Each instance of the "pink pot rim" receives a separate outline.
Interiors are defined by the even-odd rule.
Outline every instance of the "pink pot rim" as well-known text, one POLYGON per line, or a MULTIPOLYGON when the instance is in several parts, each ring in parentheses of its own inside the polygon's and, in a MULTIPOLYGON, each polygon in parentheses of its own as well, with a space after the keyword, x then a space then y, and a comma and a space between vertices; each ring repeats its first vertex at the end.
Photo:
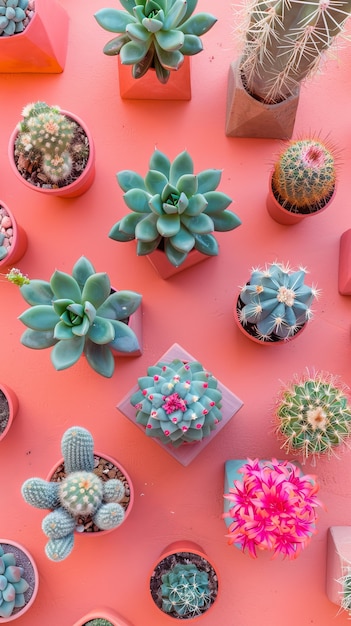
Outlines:
POLYGON ((37 566, 35 561, 33 557, 29 551, 20 543, 13 540, 5 539, 0 538, 0 544, 12 546, 23 552, 30 562, 34 572, 34 586, 32 594, 28 602, 15 614, 11 615, 7 618, 0 618, 0 624, 9 622, 19 618, 26 612, 27 612, 34 602, 36 598, 38 592, 39 584, 39 574, 37 566))
POLYGON ((8 386, 0 382, 0 389, 6 397, 8 403, 9 409, 9 417, 8 422, 5 429, 0 435, 0 441, 5 438, 11 427, 14 419, 16 417, 19 405, 18 399, 16 393, 8 386))

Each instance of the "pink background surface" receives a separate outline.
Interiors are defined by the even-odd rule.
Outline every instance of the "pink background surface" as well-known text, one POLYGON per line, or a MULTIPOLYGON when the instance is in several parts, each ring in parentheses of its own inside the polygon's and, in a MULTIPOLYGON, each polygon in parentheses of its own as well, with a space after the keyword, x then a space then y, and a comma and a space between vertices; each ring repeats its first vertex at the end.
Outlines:
POLYGON ((143 293, 144 354, 139 358, 117 360, 113 379, 104 379, 90 369, 84 359, 68 371, 55 372, 47 350, 36 352, 23 347, 19 340, 24 327, 16 318, 27 307, 15 285, 1 283, 0 379, 16 391, 21 405, 15 424, 0 448, 1 535, 23 543, 37 560, 41 583, 35 605, 18 623, 24 626, 69 626, 90 609, 102 605, 111 606, 135 626, 161 626, 166 622, 151 602, 147 585, 150 568, 160 552, 171 542, 182 538, 197 541, 217 566, 221 582, 220 597, 203 624, 230 626, 326 626, 347 624, 347 616, 328 600, 325 593, 327 527, 351 524, 351 454, 347 451, 339 460, 320 459, 314 469, 308 463, 305 470, 316 472, 321 485, 320 496, 328 509, 319 513, 318 534, 296 562, 271 561, 265 553, 255 561, 227 544, 222 514, 224 467, 226 459, 280 456, 279 444, 273 432, 272 406, 280 384, 308 366, 330 371, 351 384, 350 355, 351 300, 337 291, 339 238, 351 225, 349 214, 351 47, 342 49, 321 74, 302 89, 294 134, 312 131, 327 136, 340 148, 340 173, 336 199, 329 210, 292 228, 281 226, 270 219, 265 208, 269 171, 280 141, 227 138, 224 133, 227 69, 237 53, 232 34, 233 22, 231 1, 200 0, 197 10, 213 12, 219 20, 203 38, 204 51, 192 59, 192 100, 188 102, 122 101, 118 93, 117 60, 103 55, 102 48, 111 35, 97 26, 92 14, 107 4, 102 0, 60 0, 71 16, 66 70, 60 75, 0 75, 1 111, 0 140, 1 184, 0 198, 8 205, 27 232, 29 241, 27 253, 17 265, 32 278, 49 279, 55 268, 70 272, 77 258, 84 253, 99 271, 107 271, 117 289, 132 289, 143 293), (144 175, 154 146, 173 158, 186 148, 193 157, 196 172, 208 168, 224 168, 220 188, 234 199, 232 207, 242 220, 242 226, 232 232, 217 235, 221 255, 163 281, 145 258, 136 258, 134 244, 119 244, 107 238, 110 228, 127 211, 114 175, 121 169, 133 169, 144 175), (98 448, 117 458, 131 475, 135 490, 135 505, 127 521, 118 530, 92 542, 79 536, 72 555, 62 563, 50 563, 44 555, 45 538, 41 530, 42 512, 26 505, 19 492, 25 478, 45 475, 60 455, 60 439, 65 428, 77 424, 90 428, 98 448), (114 408, 139 378, 175 341, 197 358, 245 403, 241 410, 188 467, 183 467, 114 408), (25 104, 40 99, 77 113, 93 132, 96 149, 96 180, 87 194, 74 200, 48 199, 16 182, 7 158, 7 142, 25 104), (275 260, 306 266, 323 294, 315 307, 315 317, 301 337, 283 347, 260 347, 242 336, 233 322, 233 308, 237 290, 247 279, 250 267, 275 260))

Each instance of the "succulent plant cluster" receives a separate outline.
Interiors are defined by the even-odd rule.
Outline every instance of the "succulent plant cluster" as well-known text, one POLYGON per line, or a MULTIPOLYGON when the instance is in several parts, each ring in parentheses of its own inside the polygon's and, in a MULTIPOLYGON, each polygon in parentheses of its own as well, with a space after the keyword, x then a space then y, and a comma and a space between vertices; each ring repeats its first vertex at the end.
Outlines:
POLYGON ((64 433, 61 443, 61 448, 64 461, 65 478, 58 482, 52 482, 36 477, 27 479, 22 486, 22 495, 27 503, 40 509, 51 509, 50 513, 43 519, 42 526, 43 532, 49 539, 46 545, 45 551, 48 558, 54 561, 63 561, 71 552, 74 545, 74 533, 80 519, 88 516, 92 518, 94 524, 101 530, 107 530, 115 528, 124 521, 124 509, 120 502, 124 496, 125 489, 121 480, 112 478, 104 481, 94 473, 94 442, 91 433, 82 427, 72 427, 64 433))
POLYGON ((28 6, 28 0, 0 0, 0 36, 4 37, 6 36, 10 36, 23 31, 25 27, 25 21, 27 18, 26 10, 28 6))
POLYGON ((306 270, 302 268, 296 271, 281 263, 275 262, 262 268, 254 268, 248 282, 241 288, 237 308, 237 315, 242 326, 253 336, 264 342, 286 340, 295 335, 312 317, 311 305, 314 299, 318 297, 319 293, 315 286, 307 286, 304 282, 306 270))
POLYGON ((200 37, 208 31, 217 21, 213 15, 204 12, 193 15, 198 0, 119 0, 125 10, 120 10, 109 8, 101 9, 94 14, 99 25, 104 29, 119 34, 106 44, 103 50, 105 54, 110 56, 119 55, 122 63, 126 65, 132 65, 132 74, 134 78, 140 78, 150 69, 155 69, 158 80, 162 83, 167 83, 171 71, 179 69, 184 61, 184 56, 194 55, 202 51, 203 47, 200 37))
POLYGON ((240 66, 246 88, 254 97, 268 104, 280 102, 296 92, 298 85, 316 71, 321 59, 339 34, 343 32, 345 23, 351 11, 351 2, 347 0, 325 2, 321 0, 312 0, 308 3, 297 0, 250 0, 243 9, 243 18, 238 29, 240 33, 244 33, 243 49, 240 66))
POLYGON ((134 332, 125 322, 137 309, 141 302, 141 295, 133 291, 123 290, 117 292, 112 290, 109 278, 106 273, 95 273, 94 267, 87 258, 81 257, 74 265, 72 275, 56 270, 49 281, 34 279, 20 288, 22 296, 31 306, 18 317, 28 328, 21 337, 21 343, 27 347, 35 349, 44 349, 52 346, 51 360, 56 370, 62 370, 72 366, 84 353, 90 366, 97 372, 106 377, 111 377, 114 370, 114 361, 113 350, 130 353, 139 348, 138 340, 134 332))
POLYGON ((240 219, 227 208, 232 202, 231 198, 223 192, 216 191, 221 178, 221 171, 213 169, 204 170, 195 176, 192 158, 187 151, 180 152, 172 163, 167 156, 156 149, 152 155, 149 164, 149 170, 145 178, 130 170, 121 171, 117 175, 118 184, 124 192, 123 198, 127 206, 133 212, 125 216, 114 225, 109 234, 109 238, 124 242, 137 239, 137 255, 149 254, 161 246, 170 262, 177 267, 182 264, 191 250, 195 249, 206 255, 218 255, 218 243, 211 233, 215 231, 229 231, 241 225, 240 219))
POLYGON ((175 358, 171 363, 160 362, 148 368, 147 375, 138 379, 138 389, 131 397, 130 402, 137 409, 136 416, 136 421, 144 426, 146 435, 158 439, 165 444, 170 444, 177 447, 185 443, 200 441, 211 433, 222 419, 221 408, 222 393, 218 388, 218 381, 196 361, 185 362, 175 358))
POLYGON ((11 552, 5 552, 0 544, 0 617, 7 621, 5 618, 10 617, 14 609, 25 605, 24 593, 29 589, 29 584, 23 577, 24 571, 21 566, 16 565, 16 556, 11 552))
POLYGON ((165 613, 178 615, 182 618, 189 618, 197 616, 206 611, 211 604, 211 595, 209 585, 209 577, 207 572, 200 570, 193 563, 185 564, 177 563, 172 569, 161 577, 162 581, 161 589, 162 601, 162 609, 165 613))
POLYGON ((301 454, 304 461, 310 457, 314 458, 324 454, 330 455, 337 448, 347 441, 351 434, 351 408, 349 390, 337 377, 325 372, 319 372, 311 373, 307 370, 303 376, 295 376, 293 381, 284 385, 278 395, 274 412, 277 425, 276 430, 278 437, 283 441, 282 446, 288 454, 293 452, 301 454))
POLYGON ((319 139, 306 138, 306 139, 291 140, 282 150, 274 164, 274 169, 272 177, 272 191, 280 205, 293 213, 306 214, 321 210, 330 199, 334 191, 336 183, 336 167, 334 150, 323 141, 319 139))
POLYGON ((303 475, 298 467, 287 461, 264 461, 248 459, 238 470, 239 478, 224 496, 230 503, 229 509, 222 516, 231 520, 229 526, 228 543, 238 545, 245 553, 246 549, 252 558, 257 558, 257 550, 267 550, 273 553, 272 558, 280 555, 284 558, 295 559, 310 542, 312 535, 316 533, 317 508, 320 504, 316 496, 319 487, 313 475, 303 475))

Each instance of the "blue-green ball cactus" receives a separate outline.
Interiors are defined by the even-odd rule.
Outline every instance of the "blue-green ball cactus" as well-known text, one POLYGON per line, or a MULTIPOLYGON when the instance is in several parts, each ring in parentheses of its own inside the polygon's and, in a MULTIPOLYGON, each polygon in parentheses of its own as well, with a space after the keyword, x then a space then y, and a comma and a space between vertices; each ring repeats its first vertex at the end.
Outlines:
POLYGON ((218 387, 218 381, 196 361, 186 363, 177 358, 170 363, 160 362, 156 365, 148 368, 147 375, 138 379, 139 388, 131 397, 130 402, 136 409, 136 421, 144 426, 146 435, 157 438, 164 444, 170 444, 177 447, 185 443, 200 441, 211 433, 222 419, 221 407, 222 393, 218 387))
POLYGON ((4 552, 3 548, 0 545, 0 618, 3 618, 5 622, 11 615, 14 609, 25 605, 25 599, 24 594, 29 588, 29 584, 23 577, 24 571, 22 567, 17 565, 15 555, 11 552, 4 552))
POLYGON ((155 69, 158 80, 163 84, 167 82, 172 70, 178 70, 184 62, 184 56, 194 55, 202 51, 203 47, 200 37, 212 28, 217 20, 213 15, 204 12, 193 15, 198 0, 119 0, 125 10, 120 10, 109 8, 100 9, 95 15, 98 24, 107 31, 119 34, 105 45, 103 52, 108 56, 120 55, 121 63, 127 65, 132 65, 132 74, 135 79, 140 78, 150 69, 155 69))
POLYGON ((312 303, 319 293, 315 286, 309 286, 304 283, 306 270, 302 268, 296 271, 285 265, 276 262, 261 268, 254 268, 248 282, 241 288, 237 305, 237 315, 242 326, 253 336, 264 342, 286 340, 294 336, 313 316, 311 308, 312 303))
POLYGON ((149 170, 145 178, 130 170, 121 171, 117 175, 117 181, 124 193, 124 201, 132 213, 126 215, 113 226, 109 234, 111 239, 122 242, 137 240, 137 255, 147 255, 159 248, 163 250, 171 264, 177 267, 183 263, 191 250, 195 249, 206 255, 212 256, 218 254, 218 244, 212 232, 233 230, 241 224, 240 219, 227 208, 233 200, 227 195, 217 190, 221 177, 221 170, 209 169, 195 175, 193 162, 189 153, 184 151, 177 155, 173 162, 159 150, 155 150, 149 162, 149 170))
POLYGON ((74 265, 72 275, 56 270, 48 281, 34 279, 20 288, 22 296, 31 306, 18 317, 29 328, 22 334, 21 343, 31 349, 45 349, 53 346, 51 353, 51 360, 56 370, 61 370, 72 367, 84 353, 90 366, 98 373, 106 377, 111 377, 115 369, 114 350, 128 354, 135 352, 140 348, 137 336, 125 321, 137 310, 141 303, 141 295, 132 291, 124 290, 111 292, 110 279, 106 273, 96 273, 90 261, 83 256, 74 265))
POLYGON ((0 37, 12 36, 14 34, 23 32, 25 26, 25 22, 27 18, 26 10, 28 7, 28 0, 0 0, 0 37))
POLYGON ((170 571, 162 576, 161 594, 162 596, 162 610, 166 613, 183 618, 190 618, 199 615, 207 610, 211 604, 211 596, 209 584, 209 577, 207 572, 199 570, 194 564, 183 564, 177 563, 170 571))
POLYGON ((27 503, 40 509, 47 508, 52 509, 42 522, 42 528, 44 533, 49 539, 45 549, 46 554, 52 561, 61 561, 69 555, 74 546, 74 531, 81 525, 81 521, 89 518, 101 530, 109 530, 117 527, 124 521, 125 510, 121 503, 125 493, 123 482, 116 478, 102 479, 94 471, 93 437, 89 431, 81 427, 75 426, 68 429, 62 437, 61 448, 63 455, 65 477, 59 482, 46 481, 40 478, 31 478, 26 480, 22 487, 22 495, 27 503))

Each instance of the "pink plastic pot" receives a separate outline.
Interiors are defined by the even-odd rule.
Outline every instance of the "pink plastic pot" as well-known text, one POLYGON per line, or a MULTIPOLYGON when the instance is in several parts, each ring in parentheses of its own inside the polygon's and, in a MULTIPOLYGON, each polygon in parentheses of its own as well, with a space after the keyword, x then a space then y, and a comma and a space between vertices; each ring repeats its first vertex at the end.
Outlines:
POLYGON ((84 617, 78 619, 72 626, 85 626, 89 621, 94 619, 103 618, 111 622, 112 626, 131 626, 130 622, 128 622, 115 613, 112 609, 106 608, 100 608, 89 611, 84 617))
POLYGON ((0 624, 11 622, 23 616, 30 608, 34 602, 37 595, 39 584, 39 576, 36 564, 33 558, 24 546, 14 541, 6 539, 0 539, 0 544, 3 548, 5 552, 14 552, 15 556, 18 552, 22 553, 20 556, 20 563, 17 556, 17 564, 19 564, 23 567, 24 571, 23 577, 26 579, 30 586, 25 595, 26 604, 22 608, 16 609, 8 618, 0 617, 0 624))
POLYGON ((8 207, 3 201, 0 201, 0 207, 3 207, 11 219, 13 232, 13 242, 9 249, 8 253, 0 262, 0 269, 8 267, 13 267, 16 262, 25 254, 27 247, 27 237, 26 233, 21 226, 18 225, 13 214, 8 207))
POLYGON ((14 147, 18 132, 16 127, 10 137, 8 149, 8 154, 12 170, 17 178, 29 189, 45 194, 49 197, 54 196, 65 198, 71 198, 79 196, 83 194, 89 189, 93 182, 95 177, 95 149, 92 135, 83 121, 77 116, 70 112, 61 109, 61 113, 65 115, 82 127, 88 138, 89 144, 89 157, 85 168, 81 175, 74 181, 66 186, 50 189, 36 186, 27 181, 20 173, 17 168, 14 158, 14 147))
POLYGON ((4 439, 9 431, 16 416, 18 410, 19 404, 17 396, 11 388, 4 384, 0 383, 0 390, 5 396, 8 404, 9 410, 9 417, 6 428, 4 430, 0 435, 0 442, 4 439))

